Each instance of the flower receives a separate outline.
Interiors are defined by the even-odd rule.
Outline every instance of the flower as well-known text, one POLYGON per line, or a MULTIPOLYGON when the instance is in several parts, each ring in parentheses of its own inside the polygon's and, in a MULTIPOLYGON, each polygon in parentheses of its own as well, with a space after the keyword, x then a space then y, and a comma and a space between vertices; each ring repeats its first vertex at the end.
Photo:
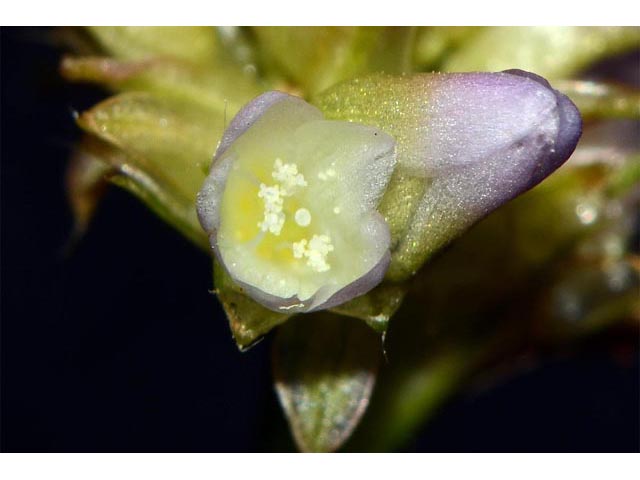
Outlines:
POLYGON ((208 176, 198 195, 197 208, 201 224, 209 236, 212 249, 233 280, 252 298, 270 309, 284 313, 307 312, 336 306, 370 290, 382 280, 390 260, 390 234, 386 222, 376 209, 394 169, 396 160, 394 139, 379 129, 352 123, 325 119, 321 111, 296 97, 275 91, 266 93, 253 100, 238 113, 225 132, 216 153, 208 176))
POLYGON ((200 222, 209 236, 211 247, 233 280, 253 299, 275 311, 286 313, 305 312, 334 307, 370 290, 386 276, 395 282, 407 279, 437 250, 504 203, 536 185, 561 165, 571 154, 581 133, 581 118, 575 106, 539 75, 514 70, 500 73, 426 74, 407 77, 372 76, 339 86, 316 99, 326 113, 336 118, 327 121, 320 110, 296 97, 279 92, 264 93, 242 109, 225 131, 197 203, 200 222))

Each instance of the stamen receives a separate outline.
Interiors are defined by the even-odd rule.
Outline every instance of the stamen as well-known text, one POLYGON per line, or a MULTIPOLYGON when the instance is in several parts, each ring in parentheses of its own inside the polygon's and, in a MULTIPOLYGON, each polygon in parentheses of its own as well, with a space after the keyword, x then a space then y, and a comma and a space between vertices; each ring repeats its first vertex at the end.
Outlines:
POLYGON ((293 245, 293 252, 294 258, 300 259, 304 257, 306 250, 307 240, 303 239, 298 242, 294 242, 293 245))
MULTIPOLYGON (((280 183, 268 186, 262 182, 259 187, 258 197, 263 199, 264 207, 263 220, 257 224, 261 231, 268 232, 279 236, 286 220, 283 210, 284 198, 294 195, 296 189, 307 186, 304 176, 298 172, 297 165, 294 163, 289 164, 283 163, 281 159, 277 158, 274 163, 274 169, 271 176, 280 183)), ((297 224, 304 226, 304 221, 308 220, 307 226, 311 219, 308 210, 302 209, 308 213, 306 217, 303 211, 301 219, 303 223, 296 219, 297 224)))
POLYGON ((261 182, 259 189, 258 197, 263 199, 264 205, 264 213, 262 222, 258 222, 258 227, 264 232, 269 232, 279 236, 285 221, 285 216, 283 212, 283 193, 278 185, 272 186, 268 186, 261 182))
POLYGON ((308 209, 304 208, 299 208, 295 213, 294 218, 296 223, 301 226, 304 227, 308 226, 311 222, 311 215, 308 209))
POLYGON ((307 183, 302 174, 298 173, 297 165, 294 163, 283 163, 281 159, 277 158, 274 164, 274 169, 271 176, 280 183, 283 191, 286 196, 291 196, 297 187, 306 187, 307 183))
POLYGON ((307 261, 307 265, 317 272, 324 272, 330 270, 331 266, 327 262, 327 255, 335 249, 331 242, 331 238, 327 235, 313 235, 310 241, 303 239, 298 242, 293 242, 293 253, 294 257, 299 259, 306 257, 307 261))

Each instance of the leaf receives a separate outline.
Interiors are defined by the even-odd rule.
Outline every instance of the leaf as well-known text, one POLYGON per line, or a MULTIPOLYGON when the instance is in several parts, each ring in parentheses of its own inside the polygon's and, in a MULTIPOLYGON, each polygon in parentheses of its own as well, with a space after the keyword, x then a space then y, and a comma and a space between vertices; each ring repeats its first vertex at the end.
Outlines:
POLYGON ((640 29, 636 27, 568 27, 539 26, 535 27, 488 27, 480 30, 449 56, 442 66, 443 71, 459 72, 470 71, 499 71, 516 68, 534 72, 539 75, 550 78, 563 78, 572 76, 602 58, 632 50, 637 47, 640 41, 640 29))
POLYGON ((90 33, 109 54, 119 59, 128 60, 137 60, 160 56, 189 61, 195 64, 212 65, 215 60, 218 48, 218 42, 215 29, 211 27, 121 27, 100 26, 87 28, 90 33))
POLYGON ((66 56, 61 63, 61 72, 68 80, 97 83, 116 91, 127 91, 148 92, 161 96, 164 100, 182 104, 191 103, 198 109, 208 108, 231 117, 248 101, 261 92, 252 78, 229 66, 219 65, 217 69, 206 69, 199 65, 194 65, 178 60, 163 58, 124 61, 107 57, 74 57, 66 56))
POLYGON ((367 407, 373 388, 381 356, 380 339, 359 321, 325 312, 301 316, 287 323, 279 329, 273 349, 273 365, 276 390, 286 415, 295 440, 300 450, 308 452, 327 452, 337 450, 354 430, 367 407))
POLYGON ((315 93, 340 81, 348 79, 358 74, 380 71, 391 73, 410 72, 412 60, 411 55, 416 29, 409 27, 256 27, 254 31, 264 56, 267 66, 272 63, 280 67, 293 81, 301 86, 304 92, 315 93))
POLYGON ((222 127, 222 119, 206 110, 199 111, 190 107, 187 111, 169 102, 163 101, 149 94, 128 93, 117 96, 99 104, 81 115, 77 122, 83 129, 114 148, 106 153, 107 162, 120 173, 111 180, 132 191, 173 226, 184 233, 197 244, 208 250, 208 241, 197 220, 195 209, 195 196, 205 177, 205 173, 216 146, 222 127))
POLYGON ((240 67, 217 53, 217 38, 214 29, 176 28, 97 27, 90 30, 104 51, 117 57, 66 57, 61 64, 61 73, 71 80, 99 83, 115 90, 137 92, 119 95, 101 103, 81 115, 78 122, 83 129, 114 147, 115 154, 107 153, 108 163, 115 164, 118 172, 111 180, 134 193, 164 219, 181 231, 197 244, 208 250, 206 238, 196 218, 194 203, 196 193, 201 186, 223 130, 227 115, 232 116, 242 105, 260 92, 254 77, 242 73, 240 67))
POLYGON ((283 323, 291 317, 286 315, 267 309, 253 300, 244 293, 240 287, 236 285, 218 261, 214 259, 214 281, 215 291, 226 313, 234 340, 241 351, 245 351, 255 344, 274 327, 283 323))
POLYGON ((248 69, 248 53, 242 61, 236 59, 238 47, 245 52, 251 49, 246 43, 239 47, 240 35, 226 35, 220 40, 216 29, 212 27, 88 27, 89 35, 102 47, 91 56, 79 57, 66 56, 61 63, 61 73, 71 81, 87 81, 101 84, 118 91, 142 91, 160 94, 164 98, 193 103, 199 107, 208 107, 232 116, 247 102, 263 91, 258 86, 254 67, 248 69))
POLYGON ((192 108, 183 108, 150 94, 130 93, 116 96, 97 105, 80 116, 78 122, 83 129, 124 150, 141 157, 148 174, 160 177, 164 176, 166 184, 171 184, 171 188, 187 199, 195 199, 195 195, 203 181, 222 129, 222 118, 206 110, 198 111, 192 108))
POLYGON ((83 147, 87 149, 95 159, 104 163, 108 168, 105 179, 109 182, 127 190, 134 195, 162 219, 180 232, 203 250, 208 250, 208 241, 192 212, 194 206, 184 202, 175 193, 158 184, 156 180, 134 166, 141 163, 140 159, 129 156, 118 148, 103 141, 96 137, 89 136, 83 147))
POLYGON ((601 82, 569 80, 562 80, 554 82, 557 88, 572 99, 585 119, 618 118, 640 119, 640 90, 601 82))

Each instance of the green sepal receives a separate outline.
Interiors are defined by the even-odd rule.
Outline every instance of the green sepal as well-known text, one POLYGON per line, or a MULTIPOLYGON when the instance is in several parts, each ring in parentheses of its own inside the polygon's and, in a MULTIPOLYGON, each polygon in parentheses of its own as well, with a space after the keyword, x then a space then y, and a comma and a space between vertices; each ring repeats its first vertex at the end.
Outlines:
POLYGON ((297 317, 279 328, 273 348, 273 369, 276 389, 298 448, 306 452, 328 452, 337 450, 352 433, 366 409, 373 389, 382 353, 379 337, 359 321, 326 312, 320 312, 297 317))
POLYGON ((374 330, 378 333, 383 334, 387 331, 390 319, 400 307, 408 289, 407 284, 397 284, 390 282, 384 282, 371 291, 346 303, 330 309, 330 311, 346 316, 363 320, 374 330))
POLYGON ((218 261, 214 259, 213 269, 214 275, 214 291, 221 303, 226 314, 233 337, 239 349, 245 351, 262 339, 262 337, 272 329, 288 320, 291 316, 275 312, 264 307, 253 300, 243 292, 242 288, 235 283, 218 261))

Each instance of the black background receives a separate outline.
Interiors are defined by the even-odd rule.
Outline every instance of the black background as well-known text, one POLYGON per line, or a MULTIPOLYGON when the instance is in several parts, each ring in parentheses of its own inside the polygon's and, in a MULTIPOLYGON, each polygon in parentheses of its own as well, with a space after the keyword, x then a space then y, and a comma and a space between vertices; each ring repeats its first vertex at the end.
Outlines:
MULTIPOLYGON (((267 451, 291 448, 271 384, 269 361, 270 337, 245 354, 237 352, 219 304, 207 291, 211 286, 209 259, 153 215, 133 197, 115 188, 109 190, 86 236, 69 252, 64 252, 73 223, 64 193, 64 166, 79 132, 72 120, 72 110, 83 110, 105 96, 101 90, 63 83, 56 75, 60 52, 53 44, 46 29, 2 29, 2 136, 1 175, 2 451, 267 451)), ((639 440, 637 343, 632 342, 614 354, 606 344, 554 358, 488 388, 471 388, 454 398, 406 449, 417 451, 638 451, 639 440)))

